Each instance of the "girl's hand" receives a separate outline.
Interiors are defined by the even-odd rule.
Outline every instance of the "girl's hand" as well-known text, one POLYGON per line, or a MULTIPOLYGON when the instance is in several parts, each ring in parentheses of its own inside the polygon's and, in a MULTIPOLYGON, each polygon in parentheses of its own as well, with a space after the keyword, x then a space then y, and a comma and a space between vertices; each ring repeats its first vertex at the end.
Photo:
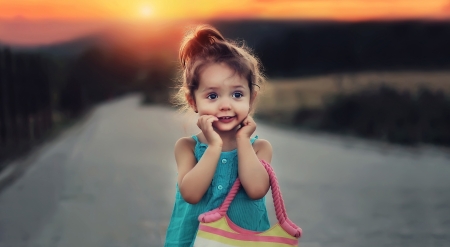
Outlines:
POLYGON ((238 130, 236 134, 236 138, 247 138, 249 139, 256 129, 256 124, 252 117, 251 116, 247 116, 243 121, 241 124, 241 126, 238 130))
POLYGON ((218 146, 222 147, 223 142, 221 138, 217 132, 213 129, 212 123, 219 120, 218 119, 218 118, 214 116, 210 115, 203 115, 198 118, 197 126, 200 128, 204 135, 207 141, 209 146, 218 146))

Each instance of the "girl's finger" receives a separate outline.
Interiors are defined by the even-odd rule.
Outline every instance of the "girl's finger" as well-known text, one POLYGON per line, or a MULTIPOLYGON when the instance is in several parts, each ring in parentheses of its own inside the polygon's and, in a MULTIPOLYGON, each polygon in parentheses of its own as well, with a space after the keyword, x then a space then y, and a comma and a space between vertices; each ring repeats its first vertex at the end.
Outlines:
POLYGON ((249 116, 246 117, 248 118, 245 118, 243 122, 245 126, 246 125, 249 125, 251 122, 251 120, 249 116))
POLYGON ((209 127, 210 126, 212 126, 212 122, 217 121, 218 121, 217 117, 210 115, 203 115, 198 119, 198 123, 197 124, 200 129, 205 129, 209 127))
POLYGON ((213 121, 214 122, 219 120, 215 117, 212 117, 208 119, 207 122, 207 128, 213 129, 212 128, 213 121))
POLYGON ((207 122, 208 120, 209 119, 215 116, 208 115, 204 115, 203 117, 202 115, 202 120, 203 122, 207 122))
POLYGON ((210 123, 212 120, 212 116, 208 116, 203 119, 203 124, 205 124, 205 125, 210 123))
POLYGON ((212 117, 208 118, 207 122, 211 123, 219 120, 218 119, 218 118, 214 116, 210 116, 212 117))
POLYGON ((199 117, 198 121, 203 123, 204 122, 210 117, 212 116, 209 115, 204 115, 200 117, 199 117))

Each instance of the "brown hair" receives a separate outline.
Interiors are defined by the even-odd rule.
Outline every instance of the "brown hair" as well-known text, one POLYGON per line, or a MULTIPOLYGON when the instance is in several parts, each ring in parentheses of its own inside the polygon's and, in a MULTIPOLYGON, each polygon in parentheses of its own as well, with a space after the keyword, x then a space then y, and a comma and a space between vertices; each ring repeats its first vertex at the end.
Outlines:
POLYGON ((194 99, 194 91, 198 89, 199 83, 199 71, 206 65, 213 63, 225 63, 242 77, 247 79, 251 94, 256 90, 256 87, 260 88, 264 82, 264 77, 261 71, 261 64, 245 44, 238 44, 237 42, 225 39, 219 31, 208 25, 201 25, 187 33, 184 38, 179 51, 179 56, 182 72, 178 88, 178 92, 175 96, 175 103, 181 106, 185 111, 191 107, 185 98, 188 96, 194 99))

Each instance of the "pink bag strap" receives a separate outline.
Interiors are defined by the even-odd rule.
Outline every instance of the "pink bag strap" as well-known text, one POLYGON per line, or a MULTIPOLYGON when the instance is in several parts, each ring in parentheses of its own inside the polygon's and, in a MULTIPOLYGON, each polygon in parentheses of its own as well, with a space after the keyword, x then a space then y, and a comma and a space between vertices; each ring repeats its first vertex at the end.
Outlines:
MULTIPOLYGON (((260 161, 268 172, 274 205, 275 210, 277 219, 282 228, 288 233, 296 238, 300 238, 302 234, 302 229, 296 225, 288 218, 286 210, 282 196, 277 179, 275 173, 270 164, 263 160, 260 161)), ((235 197, 239 189, 241 184, 239 178, 237 178, 230 191, 221 205, 218 209, 211 211, 209 216, 213 216, 214 215, 222 217, 225 216, 231 203, 235 197)), ((208 215, 203 215, 203 217, 209 218, 208 215)), ((207 220, 203 218, 202 221, 207 220)))

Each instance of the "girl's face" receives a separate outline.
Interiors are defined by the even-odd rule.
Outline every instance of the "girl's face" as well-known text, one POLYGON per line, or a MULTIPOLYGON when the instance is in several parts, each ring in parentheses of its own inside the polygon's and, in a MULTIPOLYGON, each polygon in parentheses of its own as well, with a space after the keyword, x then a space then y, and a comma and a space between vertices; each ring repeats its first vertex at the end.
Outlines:
POLYGON ((213 63, 202 69, 199 75, 199 87, 194 93, 195 99, 191 100, 191 104, 198 112, 200 116, 205 115, 213 115, 220 120, 213 123, 213 127, 219 131, 227 131, 235 129, 248 115, 250 111, 250 107, 254 97, 251 97, 250 90, 247 80, 236 73, 227 65, 223 63, 213 63))

